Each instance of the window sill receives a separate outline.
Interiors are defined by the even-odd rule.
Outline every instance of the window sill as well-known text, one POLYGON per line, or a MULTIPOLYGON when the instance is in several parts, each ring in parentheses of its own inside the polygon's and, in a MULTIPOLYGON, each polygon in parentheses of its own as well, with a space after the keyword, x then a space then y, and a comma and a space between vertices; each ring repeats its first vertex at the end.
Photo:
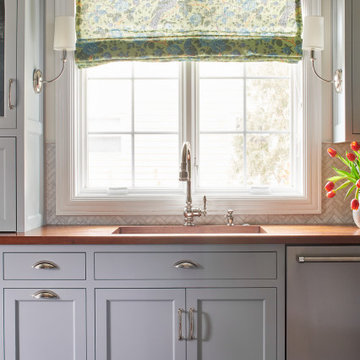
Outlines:
MULTIPOLYGON (((57 200, 57 207, 56 211, 57 215, 135 215, 139 216, 160 215, 181 215, 185 204, 185 195, 169 196, 125 197, 121 199, 117 198, 99 198, 83 197, 66 201, 63 197, 57 200)), ((232 208, 238 215, 259 214, 317 214, 321 213, 321 203, 319 198, 314 194, 315 196, 308 198, 295 196, 289 197, 283 197, 265 196, 261 195, 250 198, 218 197, 214 195, 207 195, 209 215, 218 215, 225 214, 228 208, 232 208)), ((202 196, 193 196, 193 207, 202 206, 202 196)))

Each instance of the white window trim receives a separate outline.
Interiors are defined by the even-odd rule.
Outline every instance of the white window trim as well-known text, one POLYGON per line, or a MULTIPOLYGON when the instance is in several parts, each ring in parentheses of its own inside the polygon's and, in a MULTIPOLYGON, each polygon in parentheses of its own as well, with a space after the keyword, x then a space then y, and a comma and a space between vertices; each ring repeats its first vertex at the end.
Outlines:
MULTIPOLYGON (((66 70, 62 78, 55 84, 56 154, 56 215, 181 215, 185 202, 185 194, 161 195, 140 195, 116 198, 76 197, 75 173, 80 160, 73 157, 78 124, 75 120, 81 110, 77 105, 81 96, 80 89, 76 88, 79 81, 78 72, 70 54, 66 70)), ((226 208, 233 208, 237 214, 316 214, 321 213, 321 160, 322 86, 312 73, 310 63, 306 55, 303 70, 303 109, 305 121, 304 126, 304 148, 305 196, 279 197, 248 194, 235 199, 228 195, 218 195, 208 196, 208 204, 209 214, 223 214, 226 208)), ((321 14, 321 0, 305 0, 303 7, 303 14, 321 14)), ((55 15, 69 14, 71 7, 64 2, 55 7, 55 15)), ((201 194, 193 196, 193 201, 196 206, 201 203, 201 194)), ((61 63, 57 55, 55 69, 59 69, 61 63)), ((187 139, 190 135, 184 128, 187 139)), ((188 113, 195 109, 187 109, 188 113)))

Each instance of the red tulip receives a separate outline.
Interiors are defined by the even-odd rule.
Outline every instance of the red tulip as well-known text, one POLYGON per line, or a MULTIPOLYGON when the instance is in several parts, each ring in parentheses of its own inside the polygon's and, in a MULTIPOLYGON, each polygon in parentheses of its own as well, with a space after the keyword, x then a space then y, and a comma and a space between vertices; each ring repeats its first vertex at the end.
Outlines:
POLYGON ((358 142, 354 141, 352 142, 351 142, 350 146, 353 151, 358 151, 360 150, 360 146, 358 142))
MULTIPOLYGON (((329 192, 334 189, 335 185, 332 181, 330 181, 325 185, 325 189, 328 193, 329 192)), ((360 186, 360 181, 359 183, 359 188, 360 186)))
POLYGON ((356 184, 357 188, 360 188, 360 179, 358 180, 357 180, 356 184))
POLYGON ((353 199, 351 202, 351 209, 354 210, 358 210, 359 208, 359 201, 357 199, 353 199))
POLYGON ((328 198, 333 198, 336 194, 337 193, 333 190, 332 190, 328 192, 327 195, 328 198))
POLYGON ((355 154, 351 153, 347 153, 346 155, 348 159, 349 160, 353 162, 353 160, 354 162, 356 158, 355 154))
POLYGON ((328 148, 327 151, 328 153, 332 158, 336 156, 337 154, 336 150, 332 148, 328 148))

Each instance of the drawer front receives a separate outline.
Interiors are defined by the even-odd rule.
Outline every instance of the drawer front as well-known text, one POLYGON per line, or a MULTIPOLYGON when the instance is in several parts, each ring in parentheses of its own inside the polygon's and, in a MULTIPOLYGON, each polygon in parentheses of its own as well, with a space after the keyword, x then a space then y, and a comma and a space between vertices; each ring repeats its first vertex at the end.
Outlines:
POLYGON ((171 279, 179 279, 183 280, 190 279, 277 279, 277 256, 276 252, 196 252, 160 253, 145 253, 133 252, 111 253, 101 253, 99 252, 95 254, 95 279, 112 280, 131 280, 152 279, 156 280, 171 279))
POLYGON ((40 253, 4 253, 4 280, 46 280, 50 279, 57 280, 83 280, 86 278, 85 265, 85 253, 48 253, 44 252, 40 253))

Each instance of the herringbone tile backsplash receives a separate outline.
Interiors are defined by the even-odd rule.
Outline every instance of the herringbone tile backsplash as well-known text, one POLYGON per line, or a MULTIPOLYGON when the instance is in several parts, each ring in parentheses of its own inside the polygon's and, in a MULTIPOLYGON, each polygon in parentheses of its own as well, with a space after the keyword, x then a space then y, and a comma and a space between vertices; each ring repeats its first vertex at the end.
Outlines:
MULTIPOLYGON (((55 159, 56 149, 54 144, 46 144, 46 223, 56 225, 84 225, 88 224, 97 225, 110 225, 117 224, 122 225, 131 224, 135 225, 164 224, 182 224, 183 220, 182 215, 176 216, 57 216, 55 203, 56 201, 56 172, 55 159)), ((344 201, 342 193, 332 199, 327 199, 323 190, 322 195, 322 213, 317 215, 253 215, 249 216, 235 215, 235 224, 245 223, 256 224, 353 224, 352 215, 349 205, 349 200, 344 201)), ((323 154, 322 167, 322 184, 325 185, 326 179, 334 174, 331 166, 335 165, 334 160, 329 157, 326 151, 330 144, 323 144, 322 149, 323 154)), ((216 216, 208 216, 205 218, 197 219, 197 223, 201 223, 224 224, 224 219, 221 214, 216 216)), ((335 149, 343 155, 349 148, 349 143, 332 145, 335 149)))

